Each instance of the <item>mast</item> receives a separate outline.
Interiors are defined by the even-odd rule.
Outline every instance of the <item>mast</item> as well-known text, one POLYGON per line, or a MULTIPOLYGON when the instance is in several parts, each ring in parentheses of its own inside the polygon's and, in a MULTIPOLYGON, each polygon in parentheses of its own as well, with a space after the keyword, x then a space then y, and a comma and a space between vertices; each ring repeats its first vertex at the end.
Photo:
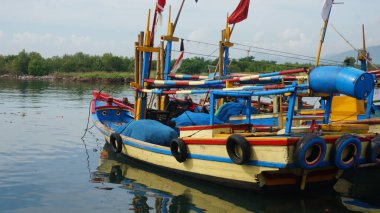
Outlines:
POLYGON ((325 3, 322 12, 322 17, 324 21, 323 28, 322 26, 321 32, 319 44, 318 51, 317 53, 315 66, 318 66, 319 64, 320 56, 326 33, 329 20, 330 15, 331 13, 332 5, 334 2, 334 0, 325 0, 325 3))
POLYGON ((358 55, 357 59, 359 60, 361 64, 361 68, 363 71, 367 71, 367 56, 366 45, 365 34, 364 23, 362 26, 362 33, 363 45, 363 49, 362 49, 358 51, 358 55))

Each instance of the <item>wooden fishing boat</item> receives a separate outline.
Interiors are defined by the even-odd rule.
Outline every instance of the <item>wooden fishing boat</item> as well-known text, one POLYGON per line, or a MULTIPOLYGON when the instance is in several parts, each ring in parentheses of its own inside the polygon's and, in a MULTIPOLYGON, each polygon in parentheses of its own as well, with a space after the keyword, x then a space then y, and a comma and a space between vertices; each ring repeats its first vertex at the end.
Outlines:
MULTIPOLYGON (((110 102, 107 96, 94 91, 93 108, 93 118, 95 125, 105 137, 108 142, 114 147, 114 151, 144 162, 185 174, 236 187, 261 189, 272 186, 299 186, 303 189, 306 184, 319 183, 333 181, 339 170, 347 169, 356 166, 380 163, 380 147, 379 138, 372 134, 367 134, 368 126, 345 125, 343 129, 327 122, 321 127, 323 134, 316 134, 313 128, 303 128, 301 132, 292 133, 293 114, 297 90, 302 90, 304 86, 294 85, 288 88, 262 91, 227 91, 215 90, 210 92, 210 105, 209 124, 177 127, 165 125, 157 121, 146 119, 134 120, 129 109, 115 102, 110 102), (272 126, 252 126, 250 109, 252 96, 267 95, 275 95, 278 94, 290 94, 289 106, 284 132, 276 132, 272 126), (247 124, 238 125, 230 124, 215 124, 215 107, 216 99, 227 97, 246 98, 246 114, 247 124), (354 129, 360 130, 357 135, 348 134, 354 129)), ((365 90, 356 94, 357 98, 363 96, 365 90)), ((364 73, 360 73, 350 84, 360 78, 364 73)), ((186 115, 191 119, 197 119, 192 115, 186 115)), ((362 88, 356 84, 352 87, 362 88)), ((344 88, 340 92, 348 89, 344 88)))
MULTIPOLYGON (((168 23, 168 35, 162 37, 168 46, 153 47, 150 37, 155 30, 149 31, 149 20, 144 43, 139 36, 141 42, 136 44, 135 82, 131 84, 135 89, 135 104, 133 108, 116 99, 97 91, 93 91, 92 116, 95 126, 112 146, 115 153, 121 153, 126 156, 154 166, 233 187, 248 189, 263 189, 273 187, 296 187, 303 189, 308 186, 330 182, 343 170, 358 166, 380 164, 380 138, 368 132, 368 125, 357 125, 343 124, 339 126, 330 123, 330 114, 333 97, 336 92, 361 100, 366 99, 374 87, 372 75, 353 68, 331 67, 318 67, 308 71, 306 76, 298 76, 290 78, 280 73, 273 73, 243 76, 223 79, 189 80, 172 80, 168 78, 170 71, 170 56, 172 43, 179 40, 173 36, 173 23, 168 23), (283 125, 259 125, 251 117, 253 97, 275 95, 289 99, 287 112, 282 115, 283 125), (296 126, 293 121, 300 119, 317 119, 304 116, 295 116, 296 101, 299 94, 314 95, 325 93, 326 106, 322 125, 296 126), (173 113, 167 110, 169 94, 208 94, 210 101, 210 114, 202 113, 185 112, 174 118, 173 113), (241 125, 219 120, 215 113, 217 108, 221 108, 225 100, 239 99, 245 121, 241 125), (166 50, 165 60, 157 62, 162 65, 155 79, 150 78, 150 61, 152 53, 158 53, 160 59, 166 50), (291 84, 273 85, 243 85, 247 82, 284 82, 287 78, 291 84), (155 95, 157 106, 156 111, 150 111, 147 106, 148 94, 155 95), (325 78, 327 72, 331 78, 325 78), (354 129, 357 134, 350 134, 354 129)), ((219 76, 227 76, 228 48, 234 45, 229 41, 231 28, 227 25, 220 43, 219 76)), ((235 110, 233 106, 222 115, 230 115, 229 110, 235 110)))

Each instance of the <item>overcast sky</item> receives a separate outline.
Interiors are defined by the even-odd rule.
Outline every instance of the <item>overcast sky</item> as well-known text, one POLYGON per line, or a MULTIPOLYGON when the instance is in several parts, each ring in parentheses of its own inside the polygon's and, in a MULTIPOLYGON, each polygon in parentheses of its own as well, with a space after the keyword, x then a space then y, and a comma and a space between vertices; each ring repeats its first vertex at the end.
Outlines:
MULTIPOLYGON (((0 11, 0 54, 16 54, 23 49, 29 52, 34 51, 40 52, 45 57, 81 52, 100 55, 107 52, 117 55, 132 56, 133 52, 133 44, 136 39, 138 31, 145 29, 147 10, 154 7, 156 0, 2 0, 0 11)), ((234 42, 310 56, 315 56, 318 44, 320 31, 322 26, 321 11, 323 0, 251 0, 248 19, 236 25, 231 41, 234 42)), ((188 39, 217 44, 220 37, 220 31, 225 25, 225 16, 234 10, 240 0, 199 0, 197 4, 192 0, 186 0, 185 6, 176 31, 176 36, 188 39)), ((367 46, 380 45, 380 0, 341 0, 344 4, 334 5, 332 11, 330 22, 355 46, 361 47, 361 24, 366 24, 367 46)), ((329 55, 352 49, 329 27, 322 55, 329 55)), ((187 51, 205 54, 211 54, 216 47, 188 42, 184 44, 187 51)), ((164 12, 163 24, 156 33, 160 35, 166 32, 166 23, 168 11, 168 5, 172 5, 174 15, 178 9, 181 0, 167 0, 167 5, 164 12)), ((247 55, 247 51, 236 50, 231 53, 231 57, 236 58, 247 55)), ((253 52, 249 54, 259 58, 266 58, 263 54, 253 52)))

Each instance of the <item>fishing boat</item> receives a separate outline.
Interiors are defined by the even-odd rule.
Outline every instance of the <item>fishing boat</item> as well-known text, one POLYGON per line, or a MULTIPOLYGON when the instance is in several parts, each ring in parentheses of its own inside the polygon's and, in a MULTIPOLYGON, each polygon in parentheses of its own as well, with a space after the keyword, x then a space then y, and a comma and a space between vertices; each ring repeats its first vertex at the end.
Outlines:
MULTIPOLYGON (((135 104, 133 108, 125 104, 121 101, 99 91, 94 91, 91 110, 94 125, 112 146, 114 152, 160 168, 237 188, 252 189, 265 189, 275 187, 287 187, 303 189, 310 186, 333 182, 340 171, 357 166, 374 166, 380 163, 380 138, 374 134, 368 133, 368 125, 350 124, 331 124, 330 115, 333 97, 337 93, 346 95, 358 100, 366 100, 374 87, 374 81, 372 75, 354 68, 340 67, 317 67, 313 69, 307 69, 303 76, 294 77, 287 84, 273 85, 257 84, 265 82, 285 82, 287 77, 278 72, 259 75, 253 75, 216 79, 178 80, 169 79, 170 70, 170 54, 172 43, 179 40, 173 35, 175 23, 168 22, 168 35, 160 37, 167 44, 165 49, 162 41, 160 47, 153 47, 151 36, 155 30, 150 31, 149 12, 145 37, 140 33, 139 40, 136 44, 135 82, 131 84, 135 89, 135 104), (274 95, 288 100, 287 111, 276 116, 284 123, 281 125, 256 124, 252 118, 252 97, 274 95), (170 94, 207 94, 209 98, 209 113, 187 111, 176 117, 167 108, 170 94), (326 102, 324 116, 294 116, 299 95, 322 96, 326 102), (245 118, 243 123, 235 124, 226 119, 219 119, 225 117, 230 118, 231 111, 237 110, 235 106, 222 111, 225 101, 234 99, 239 104, 239 116, 245 118), (158 54, 158 63, 162 65, 158 71, 155 79, 151 78, 150 61, 152 53, 158 54), (296 120, 313 120, 322 119, 322 125, 297 126, 296 120), (157 107, 154 111, 148 108, 148 94, 156 98, 157 107), (328 72, 331 78, 325 77, 328 72)), ((220 43, 219 76, 228 76, 227 69, 229 47, 234 46, 230 41, 230 29, 228 19, 220 43)))

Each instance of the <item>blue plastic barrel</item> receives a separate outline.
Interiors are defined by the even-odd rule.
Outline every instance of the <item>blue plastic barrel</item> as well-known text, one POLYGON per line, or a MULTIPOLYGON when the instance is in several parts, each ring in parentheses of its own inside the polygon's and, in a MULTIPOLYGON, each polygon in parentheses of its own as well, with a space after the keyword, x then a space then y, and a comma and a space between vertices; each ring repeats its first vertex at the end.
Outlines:
POLYGON ((356 98, 360 100, 365 99, 370 93, 374 87, 374 80, 372 75, 361 70, 354 68, 350 67, 328 66, 321 67, 317 67, 312 70, 309 75, 309 84, 310 88, 313 92, 322 93, 339 93, 356 98))

